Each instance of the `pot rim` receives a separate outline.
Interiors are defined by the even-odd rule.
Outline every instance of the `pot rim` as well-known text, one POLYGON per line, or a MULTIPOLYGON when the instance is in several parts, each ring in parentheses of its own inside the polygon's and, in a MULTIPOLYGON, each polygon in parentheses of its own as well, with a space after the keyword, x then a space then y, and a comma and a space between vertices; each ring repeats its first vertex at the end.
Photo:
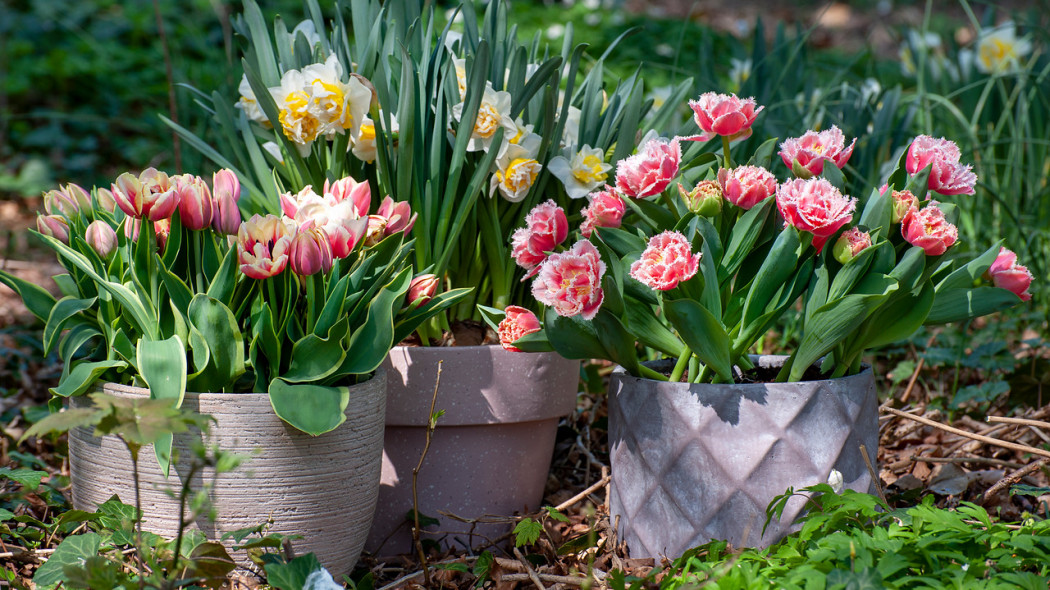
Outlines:
MULTIPOLYGON (((677 386, 700 387, 708 386, 745 388, 747 387, 764 388, 772 386, 795 385, 802 383, 809 384, 819 384, 825 382, 838 382, 849 379, 869 379, 873 377, 873 367, 867 363, 861 363, 862 370, 857 373, 834 378, 827 378, 794 382, 723 383, 695 383, 679 382, 675 383, 659 381, 645 377, 636 377, 627 373, 624 367, 617 365, 610 378, 625 380, 649 381, 677 386)), ((790 355, 765 355, 749 354, 749 356, 756 365, 763 361, 775 363, 775 366, 781 366, 790 355)), ((673 368, 676 359, 664 359, 642 362, 646 366, 652 368, 659 366, 666 365, 673 368)), ((816 361, 812 366, 819 366, 823 358, 816 361)), ((739 369, 735 365, 734 370, 739 369)))

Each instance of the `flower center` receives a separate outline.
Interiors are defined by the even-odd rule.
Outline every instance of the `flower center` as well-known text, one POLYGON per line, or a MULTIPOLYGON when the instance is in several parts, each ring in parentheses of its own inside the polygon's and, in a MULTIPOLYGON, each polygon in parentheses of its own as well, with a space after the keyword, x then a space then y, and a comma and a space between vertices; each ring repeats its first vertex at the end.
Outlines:
POLYGON ((582 184, 588 184, 601 182, 607 179, 608 175, 601 169, 602 161, 595 154, 585 156, 581 165, 574 170, 572 174, 576 180, 582 184))

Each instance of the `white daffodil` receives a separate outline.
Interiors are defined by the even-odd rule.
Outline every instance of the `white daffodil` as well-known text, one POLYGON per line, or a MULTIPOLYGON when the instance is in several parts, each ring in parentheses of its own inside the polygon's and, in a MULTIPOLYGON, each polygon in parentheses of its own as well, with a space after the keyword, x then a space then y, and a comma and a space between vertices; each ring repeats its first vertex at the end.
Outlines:
POLYGON ((752 71, 753 63, 751 58, 742 59, 730 58, 731 68, 729 74, 730 79, 733 83, 738 92, 744 83, 750 78, 752 71))
POLYGON ((1031 53, 1032 47, 1031 42, 1026 38, 1017 38, 1015 26, 1012 21, 1007 21, 992 29, 982 30, 978 36, 977 45, 977 69, 983 73, 1000 74, 1019 71, 1020 67, 1020 59, 1031 53))
POLYGON ((501 158, 505 156, 507 148, 511 145, 516 145, 524 148, 534 159, 542 142, 542 137, 533 131, 534 127, 532 124, 525 124, 520 116, 518 119, 514 121, 515 131, 513 134, 505 133, 504 137, 504 141, 497 158, 501 158))
POLYGON ((673 88, 670 84, 664 86, 656 87, 651 89, 646 98, 653 100, 653 110, 659 110, 666 102, 670 98, 673 88))
POLYGON ((310 146, 319 134, 321 124, 314 113, 310 108, 311 99, 304 76, 299 70, 288 70, 283 74, 280 85, 269 89, 278 108, 278 117, 285 135, 289 140, 296 144, 297 148, 301 155, 305 155, 309 153, 310 146))
MULTIPOLYGON (((511 95, 504 91, 496 91, 488 84, 485 89, 473 128, 467 146, 467 151, 489 151, 496 131, 501 127, 505 128, 504 136, 512 136, 517 133, 517 126, 509 114, 512 100, 511 95)), ((453 107, 453 118, 459 123, 465 103, 461 102, 453 107)))
MULTIPOLYGON (((376 129, 375 122, 370 117, 365 116, 361 125, 358 137, 353 141, 352 152, 354 156, 363 161, 370 163, 374 161, 376 157, 376 129)), ((395 133, 399 130, 399 126, 395 117, 390 115, 390 129, 387 130, 388 133, 395 133)), ((383 116, 382 110, 379 116, 383 116)))
POLYGON ((352 138, 356 138, 371 101, 372 93, 357 77, 351 76, 348 82, 342 82, 342 67, 336 56, 332 55, 322 64, 313 64, 302 69, 302 75, 309 87, 308 91, 310 98, 309 108, 320 124, 319 134, 326 136, 330 139, 339 133, 349 132, 352 138))
POLYGON ((275 142, 271 141, 268 141, 262 144, 262 149, 271 155, 279 162, 284 165, 284 156, 279 146, 275 142))
POLYGON ((257 122, 268 128, 273 127, 259 105, 256 97, 247 79, 246 74, 242 74, 242 78, 238 88, 240 96, 240 98, 235 105, 236 108, 241 109, 249 120, 257 122))
POLYGON ((592 148, 585 144, 581 149, 569 158, 560 155, 553 158, 548 165, 550 172, 562 182, 569 197, 574 199, 583 198, 606 182, 609 173, 613 166, 604 161, 604 152, 599 148, 592 148))
POLYGON ((452 61, 455 71, 461 100, 465 99, 467 82, 466 67, 464 58, 457 58, 453 57, 452 61))
POLYGON ((307 19, 300 22, 288 35, 288 43, 294 53, 296 39, 299 34, 303 35, 307 42, 308 46, 312 49, 321 42, 321 38, 317 31, 314 22, 311 20, 307 19))
POLYGON ((535 158, 535 154, 516 144, 509 144, 503 157, 497 159, 497 169, 492 176, 490 182, 490 197, 498 190, 507 201, 518 202, 525 199, 543 166, 535 158))
POLYGON ((576 145, 578 140, 580 119, 582 114, 580 109, 570 105, 566 118, 560 145, 563 148, 576 145))

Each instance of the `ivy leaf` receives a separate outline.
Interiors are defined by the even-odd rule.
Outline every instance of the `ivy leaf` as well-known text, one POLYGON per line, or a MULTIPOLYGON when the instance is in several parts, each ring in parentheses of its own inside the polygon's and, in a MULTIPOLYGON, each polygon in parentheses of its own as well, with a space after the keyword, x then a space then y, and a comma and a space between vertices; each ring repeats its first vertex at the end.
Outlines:
POLYGON ((96 556, 101 546, 101 536, 96 533, 87 533, 80 535, 70 536, 62 541, 48 560, 37 570, 33 577, 34 584, 39 588, 50 587, 68 579, 64 570, 67 566, 82 567, 88 558, 96 556))
POLYGON ((31 490, 36 490, 39 486, 43 478, 48 475, 47 472, 27 469, 13 469, 5 467, 0 469, 0 478, 5 477, 31 490))

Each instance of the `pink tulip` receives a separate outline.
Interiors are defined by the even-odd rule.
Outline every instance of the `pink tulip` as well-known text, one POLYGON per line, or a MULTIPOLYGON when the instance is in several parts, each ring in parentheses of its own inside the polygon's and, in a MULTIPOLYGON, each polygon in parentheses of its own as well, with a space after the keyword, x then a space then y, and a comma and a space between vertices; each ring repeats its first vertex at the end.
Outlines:
POLYGON ((137 178, 129 173, 124 173, 119 176, 112 188, 113 195, 118 205, 125 214, 131 217, 153 221, 169 218, 177 209, 179 195, 173 188, 167 175, 150 167, 137 178))
POLYGON ((717 135, 728 137, 730 141, 748 138, 752 133, 751 127, 757 115, 765 107, 757 106, 753 98, 741 99, 733 94, 719 94, 712 92, 703 93, 697 100, 690 100, 689 105, 694 112, 694 120, 703 133, 699 135, 680 138, 689 141, 708 141, 717 135))
POLYGON ((387 218, 377 215, 368 215, 364 243, 367 246, 373 246, 379 243, 387 235, 385 231, 387 224, 387 218))
POLYGON ((606 186, 604 190, 596 191, 589 195, 590 204, 581 211, 584 219, 581 225, 580 229, 583 236, 589 238, 595 227, 617 228, 621 226, 622 220, 625 213, 626 204, 611 186, 606 186))
POLYGON ((290 192, 281 194, 279 197, 281 208, 284 215, 290 218, 299 220, 303 219, 298 210, 307 207, 323 207, 325 210, 333 204, 328 202, 320 195, 316 194, 311 185, 307 185, 298 193, 293 196, 290 192))
POLYGON ((171 219, 169 218, 153 221, 155 240, 156 238, 157 249, 159 253, 163 253, 170 237, 171 227, 171 219))
MULTIPOLYGON (((525 218, 526 226, 516 230, 512 236, 512 256, 518 265, 527 270, 534 271, 552 251, 568 237, 568 223, 564 210, 556 205, 552 199, 535 206, 525 218)), ((529 272, 530 277, 535 272, 529 272)))
POLYGON ((299 227, 291 243, 289 251, 289 265, 294 273, 301 276, 309 276, 322 272, 326 273, 331 270, 333 263, 333 257, 328 237, 323 229, 308 224, 299 227))
POLYGON ((626 197, 643 198, 661 193, 678 173, 681 159, 681 151, 678 139, 668 140, 661 138, 649 140, 637 153, 622 160, 617 165, 616 186, 626 197))
POLYGON ((957 145, 953 142, 944 138, 936 139, 930 136, 920 135, 913 140, 905 160, 905 166, 908 173, 914 175, 931 165, 928 188, 943 195, 974 194, 977 177, 972 171, 972 166, 960 164, 961 153, 957 145))
POLYGON ((921 210, 914 207, 910 209, 903 219, 901 228, 903 237, 908 243, 922 248, 928 256, 941 255, 958 240, 958 232, 956 226, 947 221, 943 213, 937 206, 937 202, 932 201, 921 210))
POLYGON ((57 190, 51 190, 44 194, 43 198, 45 211, 49 214, 60 214, 71 220, 80 210, 91 210, 91 199, 87 192, 78 185, 71 183, 57 190))
POLYGON ((215 231, 224 235, 236 235, 242 222, 242 217, 237 204, 240 198, 241 188, 237 177, 231 170, 223 169, 214 173, 212 189, 213 207, 212 226, 215 231))
POLYGON ((113 228, 107 223, 101 220, 97 220, 89 224, 85 233, 85 241, 104 259, 108 259, 114 251, 117 245, 117 236, 113 228))
POLYGON ((358 244, 364 239, 369 225, 369 219, 365 218, 355 219, 344 219, 335 222, 331 221, 323 227, 329 238, 333 256, 338 259, 347 258, 358 244))
POLYGON ((852 153, 856 142, 856 137, 847 148, 844 135, 834 124, 831 128, 818 132, 810 130, 798 138, 790 138, 781 144, 781 149, 779 153, 787 167, 797 174, 795 165, 805 172, 804 177, 818 176, 822 173, 825 161, 831 162, 840 169, 845 165, 852 153))
POLYGON ((594 245, 584 239, 575 244, 567 251, 550 255, 540 267, 532 288, 532 293, 537 300, 549 306, 561 316, 570 317, 579 315, 586 320, 593 319, 600 309, 604 294, 600 283, 607 268, 594 245))
POLYGON ((1029 289, 1034 277, 1026 266, 1018 265, 1016 254, 1007 248, 1000 248, 999 254, 986 273, 986 277, 992 281, 994 286, 1011 291, 1023 301, 1028 301, 1032 298, 1029 289))
POLYGON ((717 176, 718 181, 725 199, 744 209, 750 209, 756 205, 777 192, 777 182, 775 176, 769 171, 761 167, 748 165, 730 169, 720 169, 717 176))
POLYGON ((111 213, 115 212, 117 205, 115 199, 111 190, 104 188, 96 188, 96 198, 100 207, 104 210, 111 213))
POLYGON ((891 223, 900 223, 911 208, 919 208, 919 202, 916 196, 908 190, 896 191, 891 192, 893 206, 891 216, 891 223))
POLYGON ((256 279, 265 279, 281 273, 288 264, 290 248, 295 231, 294 226, 273 215, 261 216, 255 214, 252 218, 242 224, 238 232, 238 254, 241 270, 246 276, 256 279))
POLYGON ((858 228, 854 227, 847 230, 841 234, 833 247, 832 253, 836 260, 843 264, 854 258, 866 249, 872 246, 871 237, 869 233, 862 231, 858 228))
POLYGON ((631 277, 655 290, 669 290, 694 276, 698 272, 701 253, 693 254, 689 241, 678 231, 666 231, 652 237, 640 258, 631 265, 629 273, 631 277))
POLYGON ((57 239, 65 244, 69 244, 69 226, 65 217, 57 214, 49 215, 38 215, 37 220, 37 230, 42 234, 57 239))
POLYGON ((178 210, 183 226, 191 230, 200 230, 210 227, 213 219, 214 203, 211 192, 203 179, 197 176, 185 174, 173 178, 174 189, 178 194, 179 205, 178 210))
POLYGON ((228 169, 222 169, 217 171, 213 175, 212 192, 213 198, 227 197, 231 198, 235 203, 239 201, 241 191, 241 187, 238 178, 234 172, 228 169))
POLYGON ((353 207, 358 217, 364 217, 368 215, 371 201, 370 186, 368 182, 359 182, 351 177, 347 177, 331 183, 326 179, 323 190, 325 197, 330 197, 336 203, 348 200, 353 203, 353 207))
POLYGON ((705 217, 712 217, 721 213, 723 200, 723 190, 717 180, 702 180, 692 190, 686 191, 680 182, 678 186, 679 194, 688 209, 692 212, 705 217))
POLYGON ((391 197, 387 196, 382 201, 377 211, 377 215, 386 219, 386 225, 384 231, 384 235, 388 236, 401 231, 407 235, 411 232, 418 214, 411 214, 411 209, 409 203, 405 202, 395 202, 391 197))
POLYGON ((440 281, 434 274, 424 274, 413 278, 410 283, 407 298, 409 306, 416 307, 423 305, 432 299, 437 291, 440 281))
POLYGON ((792 179, 781 184, 776 193, 777 206, 786 223, 813 235, 812 245, 819 253, 830 237, 851 220, 857 200, 843 195, 828 181, 822 178, 816 177, 809 179, 792 179))
POLYGON ((531 311, 522 307, 510 305, 505 308, 505 318, 498 324, 498 332, 501 344, 504 349, 514 352, 523 352, 517 347, 512 343, 530 333, 538 332, 541 328, 540 322, 536 315, 531 311))

